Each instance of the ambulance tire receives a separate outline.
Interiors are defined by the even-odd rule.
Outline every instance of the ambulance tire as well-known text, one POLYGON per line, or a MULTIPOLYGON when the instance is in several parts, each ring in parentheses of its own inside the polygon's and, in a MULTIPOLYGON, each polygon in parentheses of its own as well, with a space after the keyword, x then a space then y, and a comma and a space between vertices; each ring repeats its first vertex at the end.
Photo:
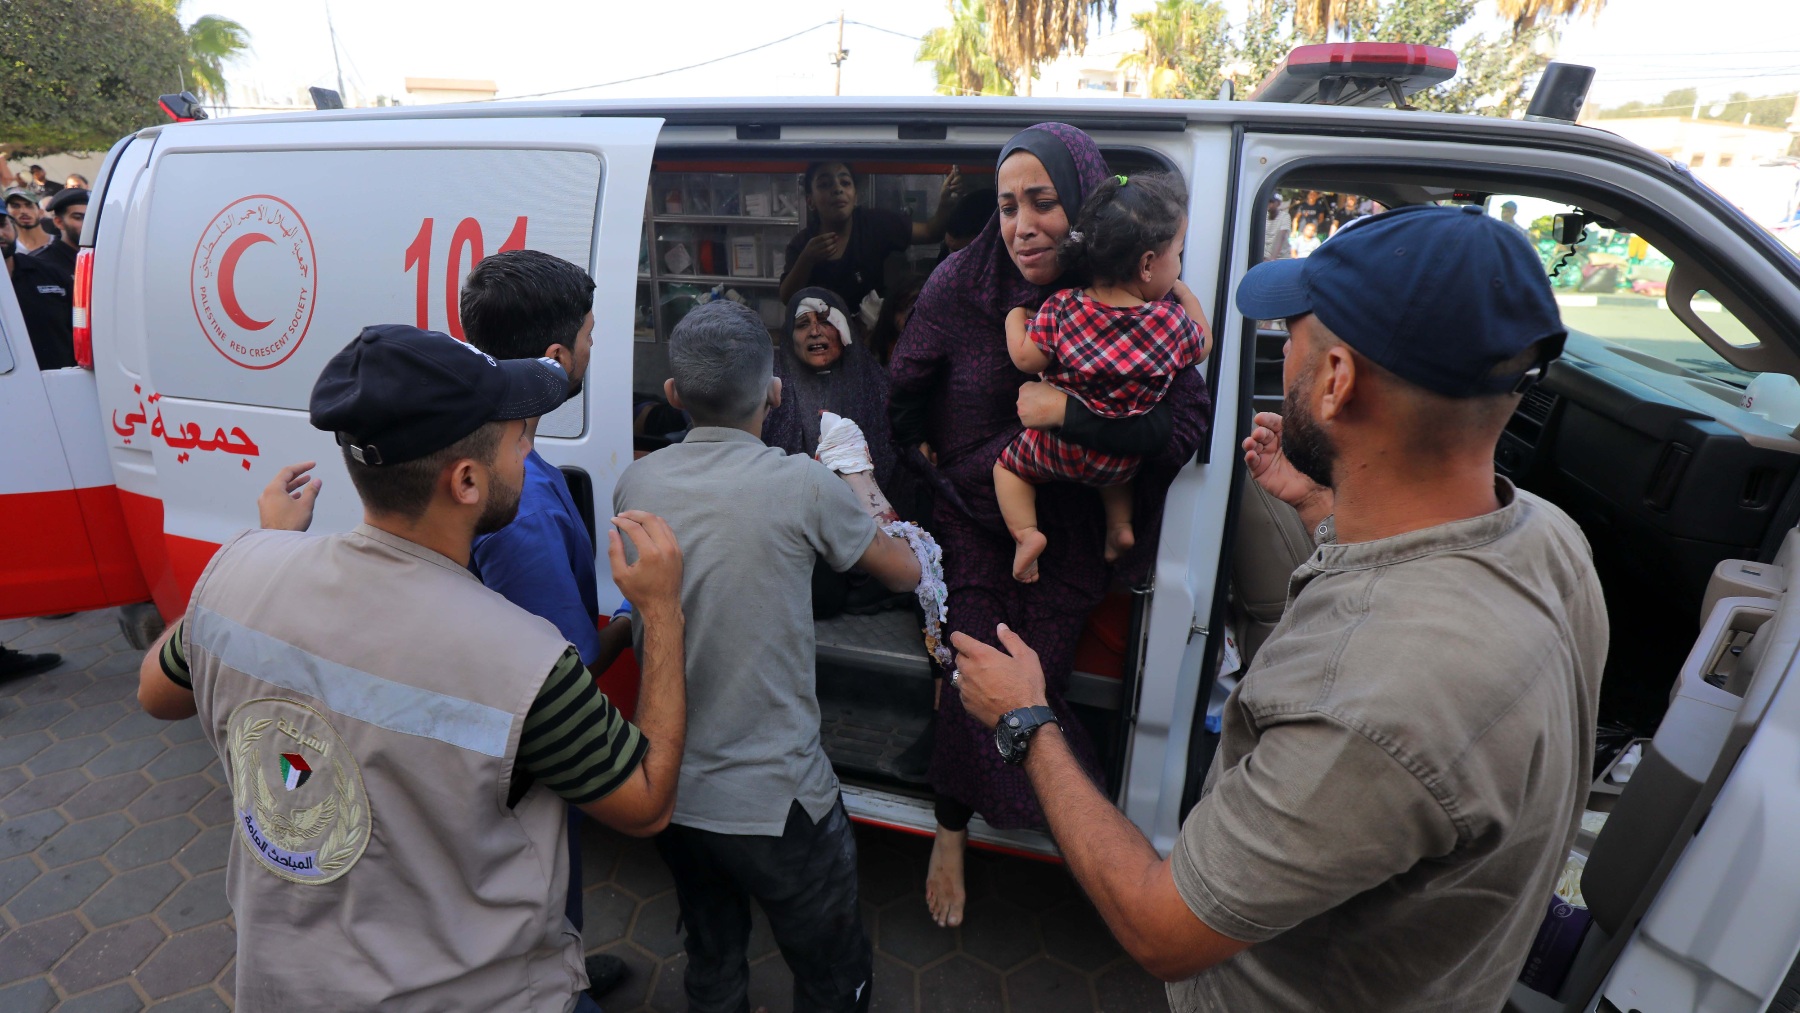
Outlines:
POLYGON ((165 630, 165 624, 154 603, 147 602, 122 606, 119 610, 119 625, 128 643, 136 650, 147 650, 165 630))

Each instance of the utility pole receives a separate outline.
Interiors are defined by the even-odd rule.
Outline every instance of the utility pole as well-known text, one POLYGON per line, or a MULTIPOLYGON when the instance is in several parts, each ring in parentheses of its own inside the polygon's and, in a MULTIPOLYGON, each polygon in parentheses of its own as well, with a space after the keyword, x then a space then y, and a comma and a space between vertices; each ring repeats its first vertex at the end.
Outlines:
POLYGON ((838 32, 837 45, 830 60, 836 68, 836 77, 834 85, 834 95, 841 95, 842 66, 848 54, 843 44, 843 36, 845 20, 844 13, 841 8, 838 26, 838 32))
POLYGON ((335 28, 331 16, 328 0, 324 4, 336 73, 337 92, 341 99, 346 97, 342 75, 341 62, 338 51, 338 47, 335 35, 335 28))

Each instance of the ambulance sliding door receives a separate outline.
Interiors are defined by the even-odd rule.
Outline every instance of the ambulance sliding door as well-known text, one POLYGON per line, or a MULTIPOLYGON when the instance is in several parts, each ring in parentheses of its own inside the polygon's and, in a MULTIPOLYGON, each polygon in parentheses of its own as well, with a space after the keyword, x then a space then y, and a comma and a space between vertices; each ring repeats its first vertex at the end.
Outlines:
POLYGON ((463 336, 456 306, 461 280, 484 255, 520 248, 538 249, 581 265, 596 278, 594 350, 584 392, 542 422, 537 448, 553 464, 585 473, 604 517, 615 476, 631 459, 629 415, 633 307, 645 188, 661 120, 468 115, 439 118, 375 117, 191 124, 164 129, 137 193, 125 248, 141 251, 135 263, 120 263, 120 312, 95 329, 103 409, 140 422, 108 433, 115 473, 133 509, 133 540, 157 539, 167 559, 177 596, 157 596, 165 615, 181 606, 210 553, 237 530, 256 524, 256 494, 282 464, 315 459, 324 484, 313 531, 345 530, 361 520, 361 509, 331 438, 308 424, 308 395, 323 364, 368 324, 406 323, 463 336))

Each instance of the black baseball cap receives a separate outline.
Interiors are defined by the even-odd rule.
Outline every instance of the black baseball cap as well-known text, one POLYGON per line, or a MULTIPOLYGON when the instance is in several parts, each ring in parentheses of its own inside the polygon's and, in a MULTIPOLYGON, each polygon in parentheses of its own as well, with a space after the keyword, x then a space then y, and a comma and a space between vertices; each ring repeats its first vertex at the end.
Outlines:
POLYGON ((65 188, 56 194, 52 199, 49 205, 49 209, 52 213, 61 214, 67 207, 78 204, 85 205, 89 202, 90 194, 88 190, 79 188, 65 188))
POLYGON ((337 440, 360 463, 373 466, 390 465, 417 459, 456 443, 489 422, 533 418, 554 410, 568 397, 569 384, 563 368, 552 358, 499 360, 444 333, 393 324, 369 326, 327 362, 312 390, 310 420, 316 428, 336 434, 337 440))
POLYGON ((1462 398, 1520 390, 1560 353, 1567 334, 1539 255, 1516 227, 1487 216, 1480 206, 1419 205, 1351 221, 1305 259, 1272 260, 1252 267, 1237 287, 1236 304, 1247 319, 1286 319, 1309 313, 1360 354, 1411 383, 1446 396, 1462 398), (1495 368, 1542 341, 1544 354, 1531 367, 1509 375, 1494 375, 1495 368))

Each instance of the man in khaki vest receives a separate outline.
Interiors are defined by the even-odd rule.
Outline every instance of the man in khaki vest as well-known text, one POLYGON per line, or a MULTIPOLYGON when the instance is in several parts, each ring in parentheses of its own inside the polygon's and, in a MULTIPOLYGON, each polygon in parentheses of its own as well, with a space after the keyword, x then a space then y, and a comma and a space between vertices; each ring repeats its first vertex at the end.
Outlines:
MULTIPOLYGON (((653 835, 669 823, 683 746, 685 703, 680 554, 667 524, 646 512, 615 516, 609 547, 614 579, 644 620, 643 681, 636 728, 610 706, 556 628, 484 588, 467 570, 472 539, 511 521, 530 443, 525 423, 559 405, 569 391, 565 373, 551 360, 498 361, 443 334, 402 326, 370 326, 327 364, 312 393, 311 421, 337 437, 366 519, 351 532, 321 537, 290 531, 250 531, 227 542, 201 576, 186 614, 147 655, 140 669, 139 702, 154 716, 172 720, 200 713, 204 732, 225 763, 237 828, 225 884, 238 924, 238 1010, 598 1010, 586 994, 580 939, 563 915, 567 876, 564 800, 629 835, 653 835), (635 544, 637 563, 626 566, 620 531, 635 544)), ((265 495, 264 511, 293 491, 295 509, 309 510, 315 486, 265 495)))

